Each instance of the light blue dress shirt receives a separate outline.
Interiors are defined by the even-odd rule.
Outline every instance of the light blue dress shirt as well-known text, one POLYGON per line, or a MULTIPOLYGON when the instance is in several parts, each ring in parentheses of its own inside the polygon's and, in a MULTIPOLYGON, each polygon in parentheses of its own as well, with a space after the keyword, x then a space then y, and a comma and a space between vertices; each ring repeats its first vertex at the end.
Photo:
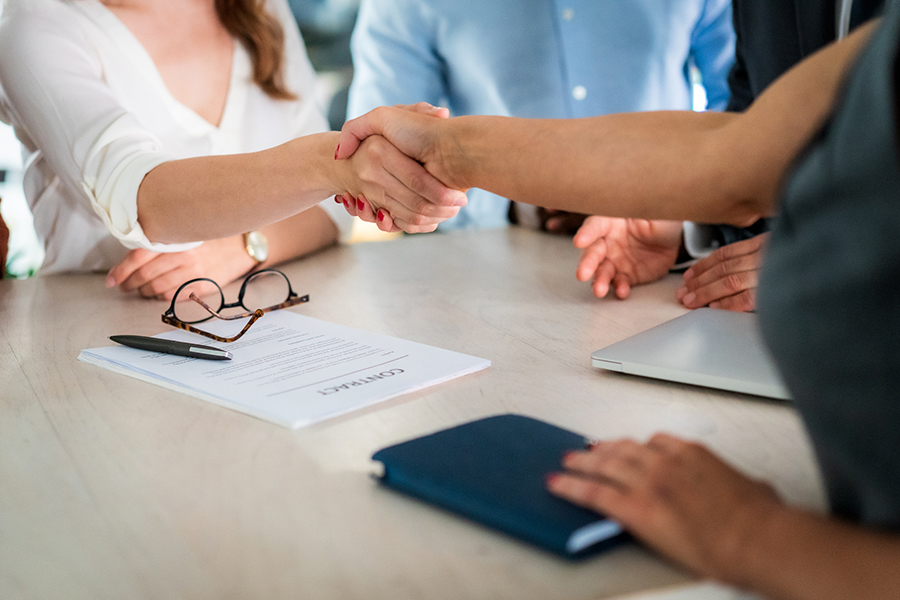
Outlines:
MULTIPOLYGON (((352 40, 354 75, 349 98, 348 117, 355 117, 381 105, 406 104, 422 101, 449 107, 453 115, 482 114, 538 118, 579 118, 619 112, 692 108, 692 90, 688 65, 695 65, 702 77, 710 109, 722 109, 728 101, 727 74, 733 62, 735 41, 729 0, 363 0, 352 40)), ((508 200, 480 190, 471 190, 468 206, 441 228, 506 226, 508 200)))

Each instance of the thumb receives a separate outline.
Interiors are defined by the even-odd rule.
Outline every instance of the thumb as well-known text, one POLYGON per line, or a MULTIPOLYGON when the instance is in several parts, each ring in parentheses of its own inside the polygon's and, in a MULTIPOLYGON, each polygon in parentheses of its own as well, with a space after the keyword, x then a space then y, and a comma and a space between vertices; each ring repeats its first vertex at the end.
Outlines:
POLYGON ((363 140, 372 135, 378 135, 383 134, 386 112, 399 109, 386 107, 379 107, 359 117, 345 122, 341 130, 338 147, 335 152, 334 160, 343 160, 352 156, 363 140))

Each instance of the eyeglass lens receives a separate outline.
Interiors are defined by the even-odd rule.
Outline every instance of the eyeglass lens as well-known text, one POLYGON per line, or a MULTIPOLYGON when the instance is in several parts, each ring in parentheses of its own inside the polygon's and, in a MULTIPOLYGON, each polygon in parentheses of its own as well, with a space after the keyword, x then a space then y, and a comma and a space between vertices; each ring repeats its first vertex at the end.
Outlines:
POLYGON ((251 312, 257 309, 263 309, 283 303, 289 299, 290 291, 290 283, 284 274, 278 271, 261 271, 250 275, 243 286, 243 293, 239 300, 246 311, 251 312))
POLYGON ((182 287, 176 294, 174 304, 174 312, 177 319, 190 324, 202 322, 210 319, 214 316, 200 304, 191 299, 191 295, 194 294, 213 310, 220 311, 224 303, 224 295, 220 287, 210 280, 198 280, 182 287))
POLYGON ((201 304, 191 299, 191 294, 194 294, 213 310, 227 316, 247 312, 252 312, 259 308, 266 308, 280 304, 289 299, 290 285, 285 275, 276 271, 260 271, 249 276, 242 286, 238 301, 232 305, 226 305, 223 292, 219 286, 208 280, 200 280, 184 286, 175 297, 174 310, 176 318, 186 323, 193 324, 209 320, 213 316, 201 304))

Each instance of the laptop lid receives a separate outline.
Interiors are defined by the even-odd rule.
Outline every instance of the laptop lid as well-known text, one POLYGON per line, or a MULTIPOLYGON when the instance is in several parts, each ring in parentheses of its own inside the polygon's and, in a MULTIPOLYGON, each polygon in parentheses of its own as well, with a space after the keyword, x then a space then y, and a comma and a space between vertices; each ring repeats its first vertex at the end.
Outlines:
POLYGON ((756 314, 705 308, 700 308, 592 353, 593 366, 618 372, 780 399, 789 400, 790 396, 761 338, 756 314))

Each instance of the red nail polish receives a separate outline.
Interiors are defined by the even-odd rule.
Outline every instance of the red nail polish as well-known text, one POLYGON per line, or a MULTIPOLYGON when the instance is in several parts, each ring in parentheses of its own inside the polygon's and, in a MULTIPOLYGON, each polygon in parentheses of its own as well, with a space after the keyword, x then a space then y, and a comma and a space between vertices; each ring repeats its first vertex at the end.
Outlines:
POLYGON ((350 206, 348 201, 345 199, 343 199, 343 203, 348 210, 350 206))
POLYGON ((544 481, 547 486, 551 486, 559 479, 559 475, 556 473, 552 473, 545 475, 544 481))
POLYGON ((334 158, 336 160, 337 160, 340 148, 340 144, 339 143, 335 151, 334 158))
POLYGON ((358 210, 360 210, 360 211, 364 210, 364 205, 365 207, 363 200, 359 198, 357 198, 356 202, 358 210))
POLYGON ((380 209, 378 209, 377 214, 377 218, 379 222, 383 221, 384 219, 384 214, 382 210, 380 209))
POLYGON ((342 201, 341 197, 337 195, 335 195, 334 200, 336 203, 340 204, 342 201))

